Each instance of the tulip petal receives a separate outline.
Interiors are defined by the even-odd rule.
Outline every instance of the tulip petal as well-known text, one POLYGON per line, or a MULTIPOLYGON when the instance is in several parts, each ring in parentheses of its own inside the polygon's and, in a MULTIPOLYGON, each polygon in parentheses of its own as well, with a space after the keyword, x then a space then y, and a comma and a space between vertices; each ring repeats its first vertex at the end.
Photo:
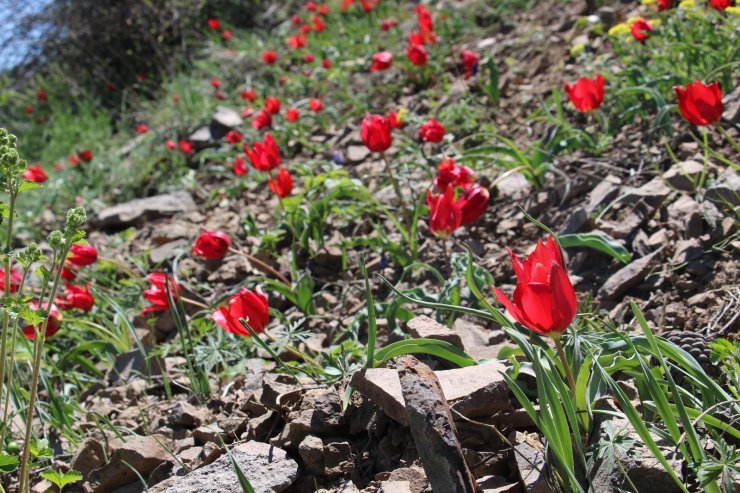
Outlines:
POLYGON ((553 302, 552 293, 549 285, 542 283, 532 283, 523 286, 521 293, 521 301, 520 305, 522 310, 531 323, 528 327, 538 333, 545 335, 553 331, 553 302))
POLYGON ((574 289, 566 271, 558 265, 553 262, 550 277, 550 289, 552 293, 553 305, 553 317, 555 321, 555 325, 553 329, 558 332, 562 332, 573 320, 577 311, 577 301, 574 289))
POLYGON ((523 325, 527 325, 527 321, 524 317, 522 313, 516 305, 510 301, 508 297, 501 291, 498 288, 494 287, 493 290, 496 298, 506 309, 517 322, 523 325))

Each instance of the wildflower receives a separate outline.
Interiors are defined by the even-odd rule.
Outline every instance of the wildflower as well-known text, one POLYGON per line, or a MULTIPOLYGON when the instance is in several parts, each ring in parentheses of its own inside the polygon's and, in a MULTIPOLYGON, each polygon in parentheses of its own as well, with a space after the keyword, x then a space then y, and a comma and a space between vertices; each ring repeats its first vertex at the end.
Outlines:
POLYGON ((304 33, 299 35, 294 35, 289 37, 289 46, 295 49, 302 48, 306 46, 306 37, 304 33))
POLYGON ((242 136, 240 132, 235 129, 232 129, 226 134, 225 138, 228 143, 233 144, 237 144, 242 141, 242 136))
MULTIPOLYGON (((15 269, 11 268, 9 278, 9 292, 12 293, 16 292, 19 290, 22 279, 21 273, 15 269)), ((0 291, 4 293, 5 289, 5 276, 6 272, 4 268, 0 267, 0 291)))
POLYGON ((78 157, 83 161, 88 162, 92 161, 93 157, 93 153, 91 150, 87 149, 78 153, 78 157))
POLYGON ((474 52, 470 50, 461 50, 460 55, 461 59, 465 73, 465 79, 469 79, 471 76, 476 74, 478 69, 478 64, 480 59, 478 55, 474 52))
POLYGON ((272 50, 268 50, 263 53, 262 58, 263 62, 268 65, 271 65, 275 63, 277 59, 277 57, 276 53, 272 50))
POLYGON ((393 57, 392 53, 385 51, 374 54, 372 58, 373 62, 370 69, 371 72, 375 72, 384 70, 389 69, 392 63, 393 57))
POLYGON ((61 272, 61 278, 67 281, 71 281, 75 279, 76 279, 77 275, 76 271, 72 266, 71 264, 67 264, 70 266, 63 266, 61 272))
POLYGON ((325 28, 325 24, 322 18, 318 16, 313 16, 312 21, 314 31, 319 32, 323 32, 325 28))
POLYGON ((291 23, 295 25, 299 25, 302 22, 300 16, 296 15, 293 15, 291 18, 291 23))
POLYGON ((631 24, 631 33, 634 39, 640 43, 644 43, 647 38, 649 37, 649 33, 653 31, 653 27, 646 19, 640 18, 631 24))
POLYGON ((306 53, 304 56, 304 62, 305 64, 309 64, 313 63, 315 59, 314 55, 310 53, 306 53))
POLYGON ((148 275, 147 278, 152 285, 150 289, 145 290, 143 293, 144 298, 152 304, 148 307, 142 310, 142 315, 153 312, 166 311, 169 307, 168 291, 170 297, 174 298, 182 291, 182 287, 175 281, 173 277, 168 274, 161 272, 156 272, 148 275))
POLYGON ((276 177, 271 177, 268 181, 269 189, 275 194, 281 198, 287 197, 291 194, 293 185, 292 177, 288 170, 281 167, 279 169, 276 177))
POLYGON ((397 112, 392 112, 388 113, 387 117, 390 123, 392 128, 396 129, 400 129, 405 127, 406 123, 404 118, 405 114, 405 110, 400 110, 397 112))
POLYGON ((43 170, 40 165, 29 165, 26 169, 21 175, 24 178, 30 181, 37 183, 41 183, 45 182, 48 178, 47 174, 43 170))
POLYGON ((673 90, 677 93, 679 110, 686 120, 695 125, 702 126, 710 125, 719 121, 724 110, 722 99, 722 93, 717 81, 709 85, 706 85, 699 81, 695 81, 687 85, 685 89, 679 86, 674 86, 673 90))
POLYGON ((364 143, 371 152, 377 152, 381 153, 385 151, 391 146, 392 142, 391 125, 389 120, 381 115, 373 115, 367 114, 362 121, 361 130, 361 137, 364 143))
POLYGON ((324 58, 323 60, 322 58, 322 67, 327 70, 331 68, 332 64, 330 60, 328 58, 324 58))
POLYGON ((488 207, 490 194, 486 188, 474 183, 473 185, 463 189, 461 194, 457 201, 459 203, 461 212, 461 221, 462 225, 470 225, 477 221, 484 213, 488 207))
POLYGON ((250 107, 242 107, 241 110, 241 117, 246 120, 247 119, 251 118, 254 113, 254 109, 250 107))
POLYGON ((249 331, 239 322, 242 319, 246 320, 252 330, 258 333, 263 331, 269 320, 269 307, 267 297, 259 286, 253 291, 243 288, 236 294, 230 297, 226 306, 221 306, 213 313, 211 318, 223 329, 231 333, 242 336, 250 336, 249 331))
POLYGON ((228 251, 231 245, 230 237, 226 233, 219 231, 207 231, 198 236, 194 244, 192 250, 193 254, 206 259, 220 259, 224 257, 228 251))
POLYGON ((250 101, 250 102, 254 102, 256 98, 256 92, 255 90, 250 88, 250 89, 241 91, 240 96, 242 99, 250 101))
POLYGON ((236 156, 233 163, 232 168, 234 173, 238 178, 248 173, 248 167, 247 167, 244 159, 240 156, 236 156))
POLYGON ((411 63, 417 66, 421 66, 426 64, 428 60, 428 54, 426 50, 423 45, 413 44, 408 47, 407 52, 407 56, 411 63))
POLYGON ((220 22, 218 19, 214 18, 210 18, 207 22, 209 28, 214 31, 219 29, 220 27, 220 22))
POLYGON ((81 161, 79 156, 75 154, 68 157, 68 161, 71 166, 75 167, 79 165, 81 161))
POLYGON ((57 300, 58 306, 64 310, 69 310, 76 308, 88 313, 94 305, 95 301, 89 290, 89 286, 82 287, 77 285, 65 284, 66 295, 57 300))
POLYGON ((176 149, 177 145, 174 141, 170 139, 171 140, 167 140, 165 144, 165 147, 170 150, 173 151, 176 149))
POLYGON ((255 118, 251 123, 253 127, 257 130, 261 130, 263 128, 270 128, 272 125, 272 120, 271 113, 268 111, 263 109, 258 112, 255 118))
POLYGON ((137 81, 142 83, 146 81, 146 73, 144 72, 138 72, 136 75, 136 77, 137 81))
POLYGON ((191 142, 184 140, 180 140, 178 145, 179 145, 180 150, 185 154, 191 154, 193 151, 193 145, 191 142))
POLYGON ((732 5, 732 0, 709 0, 709 3, 712 8, 719 11, 723 11, 725 10, 732 5))
POLYGON ((459 203, 454 200, 455 189, 451 186, 447 186, 441 194, 433 194, 431 190, 427 191, 426 201, 430 211, 430 215, 429 228, 432 233, 441 238, 445 239, 461 226, 462 214, 459 203))
POLYGON ((577 302, 574 289, 563 264, 559 248, 553 238, 549 237, 546 243, 539 241, 533 253, 523 262, 509 249, 510 254, 518 282, 511 302, 500 289, 494 288, 495 297, 509 312, 515 320, 536 333, 557 339, 573 320, 577 309, 577 302))
POLYGON ((138 134, 145 134, 149 131, 149 127, 144 123, 139 123, 141 124, 138 124, 136 129, 138 134))
MULTIPOLYGON (((54 335, 60 328, 64 316, 59 311, 56 305, 52 303, 50 308, 48 311, 48 319, 44 336, 44 338, 48 338, 54 335)), ((42 326, 40 323, 38 327, 29 324, 23 327, 22 330, 25 337, 31 340, 35 339, 36 329, 40 330, 42 326)), ((41 305, 38 300, 31 300, 29 303, 29 308, 34 311, 38 311, 40 309, 41 305)), ((44 303, 44 308, 49 307, 48 302, 44 303)))
POLYGON ((280 112, 281 102, 278 98, 272 97, 268 97, 265 99, 264 108, 265 110, 272 114, 276 114, 280 112))
POLYGON ((423 124, 420 128, 419 133, 419 137, 422 141, 427 142, 437 143, 441 141, 445 134, 445 128, 440 122, 433 118, 423 124))
POLYGON ((214 89, 218 89, 221 87, 221 83, 219 79, 215 78, 214 78, 210 80, 210 84, 214 89))
POLYGON ((385 32, 389 31, 398 25, 399 21, 397 19, 393 18, 388 18, 390 19, 383 19, 381 22, 381 29, 384 33, 385 32))
POLYGON ((309 101, 309 106, 310 110, 317 113, 322 111, 323 107, 322 99, 318 98, 314 98, 309 101))
POLYGON ((672 7, 673 5, 673 0, 657 0, 658 10, 661 11, 666 10, 672 7))
POLYGON ((299 112, 296 108, 291 108, 286 111, 286 119, 290 122, 295 122, 298 120, 299 116, 299 112))
POLYGON ((603 100, 604 94, 604 85, 605 81, 601 74, 597 74, 593 80, 586 77, 579 78, 574 85, 566 83, 564 87, 566 93, 577 110, 581 112, 589 112, 599 108, 603 100))
POLYGON ((244 150, 250 160, 253 167, 259 171, 267 172, 279 167, 281 160, 279 150, 275 141, 269 133, 266 133, 262 143, 258 142, 254 143, 251 150, 244 144, 244 150))
POLYGON ((98 259, 98 252, 93 245, 76 243, 70 249, 70 255, 67 259, 68 262, 77 266, 85 266, 93 264, 98 259))
POLYGON ((233 36, 233 35, 232 31, 228 30, 224 30, 222 33, 222 39, 227 42, 231 40, 233 36))
POLYGON ((40 102, 45 102, 48 100, 48 96, 45 90, 43 89, 39 89, 37 92, 37 100, 40 102))

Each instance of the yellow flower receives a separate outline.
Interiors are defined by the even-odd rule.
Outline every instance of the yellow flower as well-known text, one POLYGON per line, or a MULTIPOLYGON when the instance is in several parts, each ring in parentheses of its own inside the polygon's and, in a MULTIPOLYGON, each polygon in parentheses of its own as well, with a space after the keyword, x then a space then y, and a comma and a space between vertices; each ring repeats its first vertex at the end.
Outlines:
POLYGON ((609 29, 608 34, 611 36, 620 36, 630 34, 630 26, 625 23, 616 24, 616 25, 609 29))
POLYGON ((643 17, 639 16, 634 16, 627 19, 626 24, 630 26, 634 23, 641 19, 643 19, 643 17))
POLYGON ((736 15, 740 15, 740 7, 736 6, 730 6, 725 9, 725 12, 736 15))
POLYGON ((654 27, 657 27, 661 25, 662 24, 662 20, 658 18, 650 20, 649 19, 649 23, 654 27))
POLYGON ((409 111, 407 108, 403 107, 397 112, 397 121, 400 123, 404 123, 406 120, 406 115, 407 115, 409 111))
POLYGON ((696 4, 695 0, 683 0, 679 3, 678 8, 684 10, 688 10, 696 8, 696 4))
POLYGON ((570 50, 570 55, 574 58, 576 58, 585 51, 586 46, 585 43, 576 43, 570 50))
POLYGON ((641 0, 641 4, 646 6, 653 5, 656 3, 656 0, 641 0))

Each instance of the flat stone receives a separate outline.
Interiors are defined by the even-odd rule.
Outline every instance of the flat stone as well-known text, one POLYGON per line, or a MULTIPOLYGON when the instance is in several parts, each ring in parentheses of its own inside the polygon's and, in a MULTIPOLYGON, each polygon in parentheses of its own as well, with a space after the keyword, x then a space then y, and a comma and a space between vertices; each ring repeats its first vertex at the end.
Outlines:
POLYGON ((352 164, 358 164, 366 160, 370 156, 371 152, 366 146, 362 145, 349 145, 345 154, 347 163, 352 164))
POLYGON ((212 134, 210 127, 204 126, 196 130, 189 135, 188 140, 190 142, 197 148, 201 148, 210 144, 211 144, 216 140, 212 134))
POLYGON ((610 203, 617 196, 621 182, 619 178, 609 174, 603 181, 599 182, 587 196, 584 208, 589 215, 592 215, 599 210, 610 203))
POLYGON ((672 165, 663 175, 663 179, 672 187, 679 190, 688 191, 693 191, 698 180, 704 170, 703 164, 693 160, 689 160, 672 165))
POLYGON ((212 117, 211 126, 220 126, 231 129, 241 126, 243 124, 243 120, 238 112, 230 108, 222 106, 218 106, 212 117))
POLYGON ((70 468, 78 471, 82 474, 84 479, 88 479, 92 471, 101 467, 105 464, 106 454, 103 445, 100 440, 90 438, 86 438, 78 447, 70 463, 70 468))
POLYGON ((740 193, 740 177, 734 169, 728 168, 717 177, 715 182, 707 190, 705 196, 707 199, 720 204, 736 204, 738 194, 740 193))
POLYGON ((417 338, 426 338, 440 340, 447 342, 463 350, 463 344, 459 334, 447 327, 439 323, 427 316, 422 315, 414 318, 406 323, 409 334, 417 338))
POLYGON ((110 383, 114 383, 120 380, 126 381, 132 378, 143 378, 161 375, 164 364, 161 358, 148 355, 137 349, 124 353, 122 353, 117 356, 112 368, 106 373, 106 380, 110 383))
MULTIPOLYGON (((257 493, 279 493, 288 489, 298 476, 298 464, 286 454, 285 450, 260 442, 250 441, 233 447, 231 452, 235 460, 257 493)), ((229 456, 223 456, 211 464, 200 468, 184 476, 170 478, 149 489, 149 493, 243 493, 229 456)))
POLYGON ((210 413, 206 409, 198 408, 186 402, 179 402, 167 410, 166 419, 169 424, 193 428, 201 425, 208 417, 210 413))
POLYGON ((633 261, 610 276, 602 286, 599 292, 600 297, 610 300, 618 298, 630 289, 643 281, 652 269, 656 267, 653 262, 662 250, 662 248, 646 256, 633 261))
POLYGON ((728 123, 735 125, 740 123, 740 86, 736 86, 734 90, 723 97, 723 105, 725 109, 722 116, 728 123))
POLYGON ((505 478, 500 476, 494 476, 491 475, 482 477, 477 480, 477 483, 480 493, 519 493, 520 489, 520 483, 516 482, 512 483, 505 478))
POLYGON ((674 255, 671 261, 672 265, 677 265, 684 264, 690 261, 695 260, 701 257, 703 253, 703 248, 700 241, 696 238, 693 238, 688 240, 680 240, 676 242, 674 255))
POLYGON ((382 481, 379 489, 377 493, 412 493, 410 482, 406 481, 382 481))
POLYGON ((502 178, 496 182, 496 188, 500 196, 515 201, 528 197, 532 192, 532 186, 523 174, 516 172, 506 174, 503 178, 502 178))
POLYGON ((149 475, 156 467, 172 458, 166 447, 168 441, 166 437, 154 435, 152 436, 134 436, 126 437, 125 443, 118 439, 110 441, 110 446, 113 451, 107 464, 90 472, 88 482, 90 487, 94 493, 104 493, 118 487, 126 485, 138 479, 138 474, 145 477, 149 475))
POLYGON ((105 229, 120 229, 145 223, 156 219, 173 216, 178 213, 194 211, 197 207, 191 195, 186 191, 182 190, 177 192, 139 199, 120 204, 104 209, 98 213, 94 222, 96 226, 105 229))
POLYGON ((554 493, 547 479, 545 456, 545 448, 536 435, 529 435, 516 431, 509 436, 509 441, 514 444, 514 456, 516 463, 525 492, 530 493, 554 493))
POLYGON ((654 208, 659 206, 670 195, 671 190, 663 181, 660 177, 656 177, 638 188, 632 188, 625 191, 620 202, 627 204, 634 204, 642 199, 649 205, 654 208))

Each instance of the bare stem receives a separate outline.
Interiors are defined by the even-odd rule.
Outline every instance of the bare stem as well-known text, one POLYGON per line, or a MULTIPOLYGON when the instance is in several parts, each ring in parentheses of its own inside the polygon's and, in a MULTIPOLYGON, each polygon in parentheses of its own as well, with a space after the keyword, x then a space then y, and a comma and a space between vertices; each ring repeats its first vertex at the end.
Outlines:
POLYGON ((567 378, 570 387, 574 398, 576 398, 576 385, 569 365, 566 358, 560 338, 560 337, 554 338, 556 347, 557 353, 563 365, 567 378))
POLYGON ((261 268, 262 270, 266 271, 274 276, 279 280, 285 284, 290 287, 291 283, 288 279, 268 264, 257 258, 252 255, 235 248, 230 247, 229 250, 231 252, 240 255, 261 268))
POLYGON ((393 172, 389 162, 386 157, 384 152, 379 153, 385 165, 387 174, 391 180, 393 188, 398 199, 403 215, 406 228, 410 231, 411 226, 407 208, 401 192, 399 184, 393 172))
POLYGON ((718 123, 715 126, 717 129, 733 148, 739 153, 740 153, 740 145, 736 140, 732 138, 730 134, 718 123))

